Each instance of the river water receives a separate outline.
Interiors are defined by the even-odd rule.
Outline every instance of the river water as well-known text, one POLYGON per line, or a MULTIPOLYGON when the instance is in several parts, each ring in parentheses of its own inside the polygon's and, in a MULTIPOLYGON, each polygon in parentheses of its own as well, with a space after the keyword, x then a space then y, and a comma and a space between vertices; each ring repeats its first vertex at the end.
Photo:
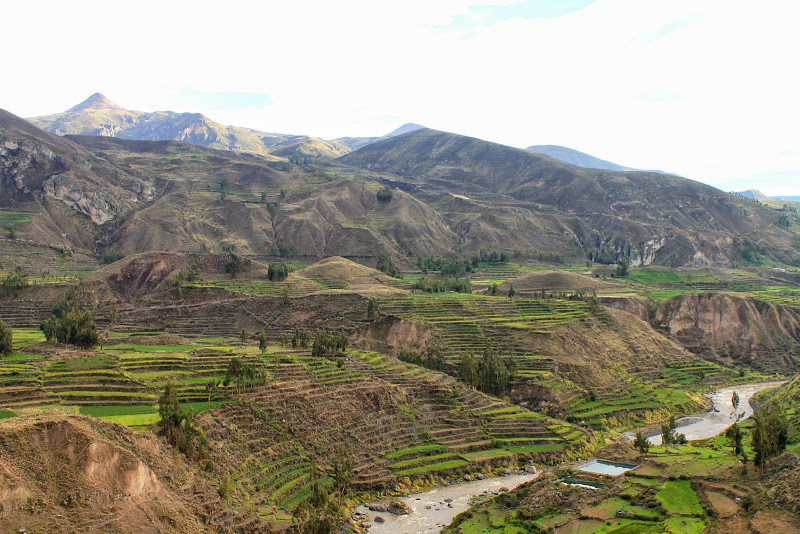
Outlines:
POLYGON ((426 492, 415 494, 399 499, 411 507, 412 513, 402 516, 387 513, 370 511, 363 505, 356 510, 368 514, 372 526, 369 530, 369 534, 399 534, 436 533, 452 521, 456 515, 468 509, 472 498, 481 494, 499 492, 500 488, 512 489, 533 479, 537 476, 525 473, 484 479, 438 487, 426 492), (376 516, 381 516, 385 521, 381 523, 374 521, 376 516))
MULTIPOLYGON (((514 474, 507 476, 490 478, 435 488, 427 492, 416 494, 400 499, 410 506, 412 513, 404 516, 397 516, 390 513, 372 512, 364 506, 357 507, 357 511, 367 514, 372 524, 369 534, 415 534, 440 532, 442 528, 450 523, 456 515, 468 509, 472 498, 481 494, 499 492, 500 488, 512 489, 524 483, 534 479, 537 475, 525 474, 514 474), (382 516, 384 523, 374 521, 376 516, 382 516)), ((722 433, 732 424, 738 420, 744 420, 754 413, 749 401, 758 391, 779 386, 785 382, 767 382, 728 387, 713 391, 708 394, 712 404, 712 411, 678 419, 678 432, 683 434, 690 440, 706 439, 722 433), (735 390, 739 397, 738 407, 734 409, 732 399, 735 390)), ((655 445, 661 445, 661 433, 649 436, 650 442, 655 445)), ((632 440, 635 434, 629 432, 625 434, 632 440)))
MULTIPOLYGON (((761 383, 732 386, 715 390, 707 394, 712 404, 712 410, 706 413, 684 417, 677 420, 677 433, 684 434, 688 440, 696 440, 705 439, 719 435, 735 422, 749 418, 754 412, 749 400, 758 392, 765 389, 777 387, 785 382, 765 382, 761 383), (732 400, 734 391, 739 395, 739 406, 734 409, 732 400)), ((662 444, 662 433, 656 433, 647 437, 652 444, 657 446, 662 444)), ((632 440, 635 436, 635 432, 628 432, 624 434, 632 440)))

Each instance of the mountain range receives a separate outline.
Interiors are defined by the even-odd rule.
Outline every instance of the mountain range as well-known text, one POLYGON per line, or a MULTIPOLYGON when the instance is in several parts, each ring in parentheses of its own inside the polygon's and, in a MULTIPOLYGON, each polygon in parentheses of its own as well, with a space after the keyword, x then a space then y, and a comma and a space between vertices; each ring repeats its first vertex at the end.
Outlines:
POLYGON ((223 126, 197 114, 130 112, 97 95, 60 115, 26 121, 6 112, 0 113, 1 209, 33 215, 13 227, 13 233, 40 245, 67 246, 93 254, 111 250, 126 254, 154 250, 193 252, 235 251, 245 254, 276 254, 308 258, 340 255, 369 261, 386 251, 404 265, 414 256, 470 254, 484 247, 560 260, 613 263, 624 257, 633 265, 728 265, 740 259, 745 248, 755 247, 759 254, 785 262, 796 261, 793 231, 775 224, 781 213, 697 182, 670 175, 639 171, 621 172, 577 167, 541 154, 409 124, 381 138, 348 138, 331 142, 304 136, 285 136, 223 126), (384 184, 395 190, 390 202, 378 202, 375 191, 384 184), (293 157, 302 153, 324 157, 293 157), (313 146, 328 148, 313 153, 313 146))

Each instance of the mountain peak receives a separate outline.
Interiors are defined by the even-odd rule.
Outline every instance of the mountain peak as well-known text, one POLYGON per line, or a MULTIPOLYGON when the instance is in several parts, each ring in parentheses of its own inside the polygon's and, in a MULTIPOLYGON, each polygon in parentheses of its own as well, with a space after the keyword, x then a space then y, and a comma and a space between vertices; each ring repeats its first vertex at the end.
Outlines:
POLYGON ((421 125, 413 123, 406 123, 389 133, 381 137, 381 139, 386 139, 407 133, 413 131, 420 129, 424 129, 426 127, 421 125))
POLYGON ((75 112, 90 109, 117 109, 121 108, 99 92, 95 93, 79 104, 69 109, 68 112, 75 112))

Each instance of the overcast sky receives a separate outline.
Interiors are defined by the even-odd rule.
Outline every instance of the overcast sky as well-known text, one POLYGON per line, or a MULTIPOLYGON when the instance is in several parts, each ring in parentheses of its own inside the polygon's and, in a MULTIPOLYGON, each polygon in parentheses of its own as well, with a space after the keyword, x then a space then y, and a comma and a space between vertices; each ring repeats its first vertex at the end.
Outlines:
POLYGON ((128 109, 202 112, 218 122, 282 133, 300 133, 322 137, 379 136, 408 121, 522 148, 535 144, 564 145, 625 166, 669 171, 728 190, 755 188, 772 195, 800 195, 800 31, 800 1, 509 0, 293 1, 216 2, 148 1, 124 2, 75 0, 51 2, 28 0, 3 4, 0 44, 4 59, 0 107, 24 117, 62 112, 97 91, 128 109))

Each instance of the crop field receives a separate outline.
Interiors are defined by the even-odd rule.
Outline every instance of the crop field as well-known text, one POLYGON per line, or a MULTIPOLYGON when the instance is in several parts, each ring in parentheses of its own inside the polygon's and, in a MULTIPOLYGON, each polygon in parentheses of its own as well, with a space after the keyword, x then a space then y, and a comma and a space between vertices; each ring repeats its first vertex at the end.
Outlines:
POLYGON ((487 346, 496 347, 501 343, 507 348, 524 350, 524 346, 514 346, 514 331, 526 331, 531 333, 548 334, 557 326, 583 320, 589 314, 587 302, 563 299, 530 299, 524 298, 512 299, 472 294, 454 296, 450 294, 416 294, 406 298, 382 299, 379 306, 383 313, 426 323, 436 329, 453 359, 466 352, 481 353, 487 346))
POLYGON ((667 270, 630 270, 629 277, 635 281, 647 284, 682 284, 685 282, 675 272, 667 270))

